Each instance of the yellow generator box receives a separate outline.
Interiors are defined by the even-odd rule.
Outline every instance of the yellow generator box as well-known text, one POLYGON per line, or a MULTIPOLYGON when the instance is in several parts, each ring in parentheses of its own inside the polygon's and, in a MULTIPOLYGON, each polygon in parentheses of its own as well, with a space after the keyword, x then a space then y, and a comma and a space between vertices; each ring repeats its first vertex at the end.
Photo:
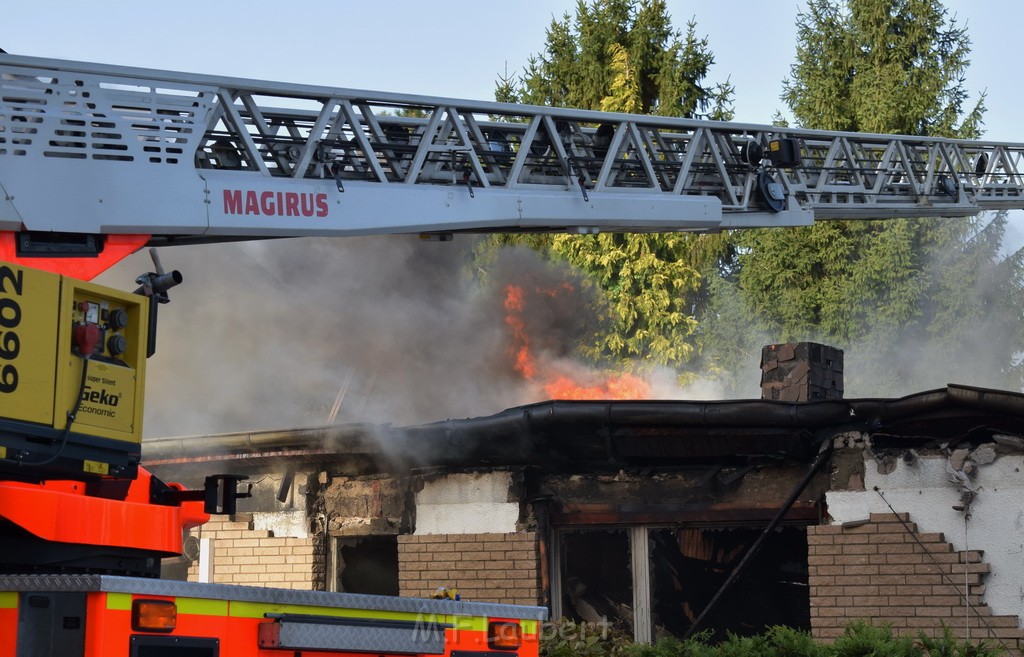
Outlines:
POLYGON ((0 262, 0 418, 52 425, 56 389, 57 337, 59 320, 60 276, 0 262))
MULTIPOLYGON (((147 297, 0 261, 0 420, 41 425, 74 442, 92 437, 102 439, 109 446, 111 440, 125 443, 126 451, 138 451, 142 435, 143 389, 149 314, 147 297), (69 414, 76 419, 67 431, 69 414)), ((55 435, 41 430, 40 436, 55 435)), ((38 454, 46 455, 42 445, 38 454)))

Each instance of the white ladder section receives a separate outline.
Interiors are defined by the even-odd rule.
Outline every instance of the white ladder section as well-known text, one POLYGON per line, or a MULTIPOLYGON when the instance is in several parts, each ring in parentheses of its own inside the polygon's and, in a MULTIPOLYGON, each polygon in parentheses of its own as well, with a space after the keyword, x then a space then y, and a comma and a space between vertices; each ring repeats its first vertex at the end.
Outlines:
POLYGON ((0 229, 84 233, 144 233, 175 240, 209 240, 236 237, 511 231, 714 231, 728 228, 806 225, 817 219, 871 219, 918 216, 965 216, 987 209, 1024 208, 1023 144, 829 132, 495 103, 216 77, 0 54, 0 229))

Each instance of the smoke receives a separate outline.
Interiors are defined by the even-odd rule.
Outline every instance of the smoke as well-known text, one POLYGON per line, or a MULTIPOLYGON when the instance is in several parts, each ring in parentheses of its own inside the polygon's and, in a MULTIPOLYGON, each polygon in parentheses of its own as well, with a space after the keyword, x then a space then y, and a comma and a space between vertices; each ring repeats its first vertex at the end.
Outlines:
POLYGON ((1024 251, 1010 252, 1006 250, 1006 218, 1002 212, 991 219, 982 217, 967 224, 977 232, 963 240, 952 240, 947 246, 932 253, 923 266, 930 293, 916 310, 918 315, 901 324, 881 319, 866 336, 846 347, 846 397, 902 396, 926 390, 944 387, 951 383, 995 389, 1022 391, 1021 369, 1024 309, 1024 251))
MULTIPOLYGON (((953 384, 1022 392, 1020 374, 1013 371, 1013 360, 1019 366, 1021 355, 1009 356, 1021 348, 1013 329, 999 317, 1001 310, 996 310, 994 314, 979 313, 954 332, 925 335, 900 335, 894 339, 887 327, 878 329, 847 347, 844 355, 846 388, 845 397, 900 397, 953 384)), ((977 291, 981 295, 985 287, 982 283, 977 291)))
MULTIPOLYGON (((596 372, 577 357, 579 347, 607 321, 591 287, 566 267, 543 261, 531 250, 506 250, 488 267, 485 286, 468 273, 473 239, 463 238, 451 243, 423 242, 412 236, 337 239, 300 239, 179 247, 161 250, 165 267, 182 270, 186 281, 170 292, 171 303, 161 307, 157 353, 147 364, 145 437, 193 435, 357 422, 403 425, 493 414, 509 407, 550 399, 543 386, 517 372, 506 295, 509 286, 520 285, 527 295, 520 315, 533 357, 545 367, 591 386, 596 372)), ((999 336, 1007 324, 998 314, 959 324, 969 331, 941 340, 900 343, 893 352, 877 353, 887 336, 846 347, 847 397, 903 395, 952 382, 994 387, 1001 361, 997 352, 1010 341, 999 336)), ((760 345, 779 341, 763 335, 756 345, 746 345, 754 331, 743 328, 742 308, 723 317, 719 323, 736 331, 741 354, 716 378, 679 385, 680 373, 667 369, 643 370, 651 399, 714 399, 758 396, 760 345)), ((153 269, 147 253, 139 253, 109 271, 99 282, 122 289, 133 289, 135 275, 153 269)), ((974 297, 995 298, 987 280, 980 280, 974 297)))
MULTIPOLYGON (((423 242, 414 237, 388 236, 344 239, 298 239, 177 247, 160 250, 164 266, 182 271, 185 282, 170 291, 171 303, 161 306, 156 355, 147 362, 145 437, 180 436, 353 422, 412 424, 491 414, 510 407, 546 399, 542 391, 514 370, 504 291, 508 285, 520 284, 530 291, 524 321, 534 346, 547 361, 569 361, 580 342, 600 321, 593 313, 594 297, 582 280, 563 267, 544 262, 532 250, 503 250, 489 268, 486 286, 469 276, 471 237, 448 243, 423 242)), ((138 253, 111 270, 98 282, 122 289, 132 289, 135 276, 153 268, 148 253, 138 253)))
MULTIPOLYGON (((452 243, 427 243, 410 236, 339 239, 307 239, 177 247, 160 252, 165 267, 182 270, 184 283, 171 291, 171 303, 160 308, 157 354, 147 362, 145 436, 187 435, 312 425, 349 421, 412 423, 495 412, 522 401, 519 380, 502 361, 507 340, 500 299, 472 287, 465 273, 469 240, 452 243)), ((116 267, 100 282, 128 290, 136 274, 153 269, 147 253, 138 253, 116 267)))

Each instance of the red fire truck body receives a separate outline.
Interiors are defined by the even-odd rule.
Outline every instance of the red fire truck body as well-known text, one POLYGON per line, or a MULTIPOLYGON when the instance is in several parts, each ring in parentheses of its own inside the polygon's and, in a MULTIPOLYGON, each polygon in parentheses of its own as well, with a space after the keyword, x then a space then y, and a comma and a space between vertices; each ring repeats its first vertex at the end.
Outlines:
POLYGON ((543 608, 485 603, 278 589, 102 575, 0 575, 0 657, 25 657, 31 655, 106 657, 278 657, 282 655, 327 656, 343 652, 354 656, 379 657, 383 655, 441 655, 449 657, 537 657, 539 628, 546 615, 543 608))

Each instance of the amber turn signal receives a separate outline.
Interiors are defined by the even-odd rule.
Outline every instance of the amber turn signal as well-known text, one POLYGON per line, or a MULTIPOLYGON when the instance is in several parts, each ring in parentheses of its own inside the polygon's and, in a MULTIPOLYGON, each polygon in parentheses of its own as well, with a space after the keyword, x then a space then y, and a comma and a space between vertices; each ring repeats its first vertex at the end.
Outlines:
POLYGON ((147 599, 135 599, 132 604, 132 630, 137 631, 160 632, 171 632, 176 628, 177 612, 175 603, 171 601, 147 599))
POLYGON ((489 623, 488 638, 489 647, 493 649, 508 650, 517 650, 522 644, 522 630, 520 625, 516 622, 493 621, 489 623))

